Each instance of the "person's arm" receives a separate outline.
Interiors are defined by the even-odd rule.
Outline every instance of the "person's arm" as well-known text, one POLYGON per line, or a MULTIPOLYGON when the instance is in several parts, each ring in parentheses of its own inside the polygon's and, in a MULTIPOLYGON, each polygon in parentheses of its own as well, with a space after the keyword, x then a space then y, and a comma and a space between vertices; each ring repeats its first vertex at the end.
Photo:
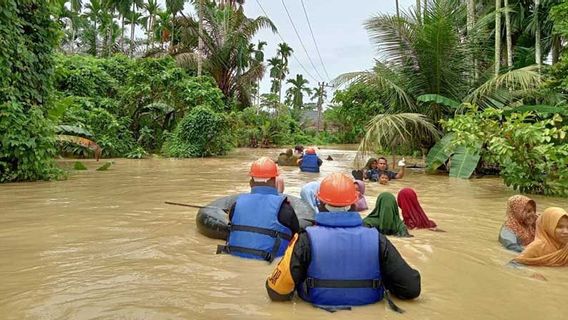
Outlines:
POLYGON ((524 248, 518 241, 517 237, 516 236, 510 229, 506 227, 502 227, 500 231, 499 237, 499 241, 506 249, 511 250, 517 252, 521 252, 525 249, 524 248))
POLYGON ((416 298, 420 295, 421 289, 421 278, 419 272, 409 266, 389 240, 385 236, 381 234, 379 238, 381 272, 385 288, 391 293, 400 299, 406 300, 416 298))
POLYGON ((321 166, 323 163, 322 158, 321 160, 318 156, 317 160, 318 166, 321 166))
POLYGON ((297 217, 295 212, 293 208, 287 198, 282 204, 280 210, 278 214, 278 219, 281 224, 287 227, 291 230, 293 234, 300 232, 300 225, 297 217))
POLYGON ((233 203, 229 209, 229 222, 233 221, 232 220, 232 219, 236 205, 236 201, 235 203, 233 203))
POLYGON ((307 233, 303 232, 294 236, 283 257, 269 277, 266 281, 265 285, 269 296, 272 301, 288 301, 293 297, 296 286, 305 280, 311 256, 309 241, 307 233))
POLYGON ((400 169, 398 173, 396 174, 395 179, 400 179, 404 177, 405 171, 405 160, 403 157, 398 163, 398 165, 400 169))

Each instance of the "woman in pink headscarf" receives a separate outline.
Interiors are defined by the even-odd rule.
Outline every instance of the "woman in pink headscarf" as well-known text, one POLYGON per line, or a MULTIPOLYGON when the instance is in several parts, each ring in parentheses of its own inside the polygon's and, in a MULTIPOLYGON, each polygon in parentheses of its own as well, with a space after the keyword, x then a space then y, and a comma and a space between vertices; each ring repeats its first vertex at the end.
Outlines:
POLYGON ((442 231, 436 229, 437 226, 435 222, 431 220, 429 220, 424 211, 418 202, 417 195, 413 189, 409 188, 404 188, 399 191, 397 198, 398 205, 402 211, 403 220, 406 226, 410 229, 423 229, 428 228, 437 231, 442 231))
POLYGON ((365 192, 365 185, 363 181, 359 180, 355 180, 355 182, 354 183, 358 192, 358 201, 354 204, 355 206, 355 210, 358 211, 368 210, 368 205, 364 196, 365 192))

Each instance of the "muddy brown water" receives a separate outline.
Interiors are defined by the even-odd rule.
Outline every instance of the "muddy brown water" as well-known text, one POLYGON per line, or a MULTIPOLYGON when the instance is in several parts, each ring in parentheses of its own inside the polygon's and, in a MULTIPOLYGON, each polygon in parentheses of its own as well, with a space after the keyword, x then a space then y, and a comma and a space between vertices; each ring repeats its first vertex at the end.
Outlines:
MULTIPOLYGON (((198 233, 195 224, 196 209, 165 205, 166 200, 204 205, 220 196, 248 191, 247 175, 250 162, 261 155, 277 156, 279 150, 239 149, 226 157, 209 159, 153 159, 137 160, 117 159, 109 171, 99 172, 92 170, 102 164, 87 160, 88 171, 72 173, 67 181, 0 185, 0 319, 313 319, 317 318, 360 319, 566 319, 568 311, 568 268, 537 268, 517 270, 504 266, 515 255, 501 248, 496 239, 504 215, 506 199, 514 193, 497 178, 460 180, 441 175, 429 175, 410 169, 404 179, 382 186, 375 183, 367 184, 367 199, 372 207, 379 192, 386 190, 395 193, 404 186, 416 189, 425 211, 448 233, 413 231, 414 239, 391 239, 408 262, 422 273, 422 295, 413 302, 397 301, 407 312, 401 316, 389 310, 384 302, 331 314, 312 307, 299 299, 285 303, 270 302, 263 283, 275 265, 213 253, 220 241, 207 238, 198 233), (549 281, 534 280, 529 276, 536 271, 545 276, 549 281)), ((297 196, 302 185, 332 172, 350 172, 355 152, 346 148, 330 147, 321 150, 322 159, 331 154, 335 161, 325 161, 320 174, 305 174, 292 167, 282 167, 287 193, 297 196)), ((568 200, 560 198, 534 196, 540 213, 548 206, 568 207, 568 200)), ((69 168, 73 162, 62 162, 69 168)))

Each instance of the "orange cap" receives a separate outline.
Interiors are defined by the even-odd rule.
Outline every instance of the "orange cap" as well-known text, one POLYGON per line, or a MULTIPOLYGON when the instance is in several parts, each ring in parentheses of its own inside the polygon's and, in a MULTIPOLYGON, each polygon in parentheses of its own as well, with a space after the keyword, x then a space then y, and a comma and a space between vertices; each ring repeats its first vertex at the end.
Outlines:
POLYGON ((274 161, 267 157, 262 157, 252 163, 250 171, 250 176, 256 178, 271 178, 275 177, 279 175, 278 168, 274 161))
POLYGON ((323 202, 335 206, 347 206, 355 203, 358 199, 357 191, 356 190, 353 179, 346 175, 341 173, 333 173, 322 180, 317 197, 323 202))
POLYGON ((307 154, 316 154, 316 152, 314 148, 307 148, 305 152, 307 154))

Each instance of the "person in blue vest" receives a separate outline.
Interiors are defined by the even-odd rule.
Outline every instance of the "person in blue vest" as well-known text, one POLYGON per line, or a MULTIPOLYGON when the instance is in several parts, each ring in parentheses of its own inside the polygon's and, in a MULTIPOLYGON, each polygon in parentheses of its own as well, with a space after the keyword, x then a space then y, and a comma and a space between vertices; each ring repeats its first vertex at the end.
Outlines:
POLYGON ((311 148, 307 148, 303 156, 298 161, 299 166, 301 171, 304 172, 310 172, 319 173, 320 171, 319 167, 321 166, 323 162, 317 155, 315 149, 311 148))
POLYGON ((271 300, 276 301, 291 300, 295 290, 302 299, 327 310, 349 309, 353 306, 370 304, 380 301, 386 296, 391 307, 400 312, 388 296, 389 292, 401 299, 413 299, 419 296, 421 289, 420 273, 409 266, 389 240, 375 229, 364 227, 359 213, 355 212, 352 206, 358 199, 353 180, 345 174, 335 173, 322 180, 318 193, 320 212, 315 215, 315 226, 308 227, 293 237, 287 250, 278 265, 266 281, 267 292, 271 300))
POLYGON ((280 195, 276 187, 276 178, 279 174, 278 167, 275 162, 265 156, 252 163, 250 171, 250 178, 251 193, 239 196, 229 211, 229 233, 226 245, 218 246, 217 253, 226 253, 245 258, 265 260, 271 262, 276 258, 282 256, 292 236, 300 230, 299 222, 293 208, 285 196, 280 195))

